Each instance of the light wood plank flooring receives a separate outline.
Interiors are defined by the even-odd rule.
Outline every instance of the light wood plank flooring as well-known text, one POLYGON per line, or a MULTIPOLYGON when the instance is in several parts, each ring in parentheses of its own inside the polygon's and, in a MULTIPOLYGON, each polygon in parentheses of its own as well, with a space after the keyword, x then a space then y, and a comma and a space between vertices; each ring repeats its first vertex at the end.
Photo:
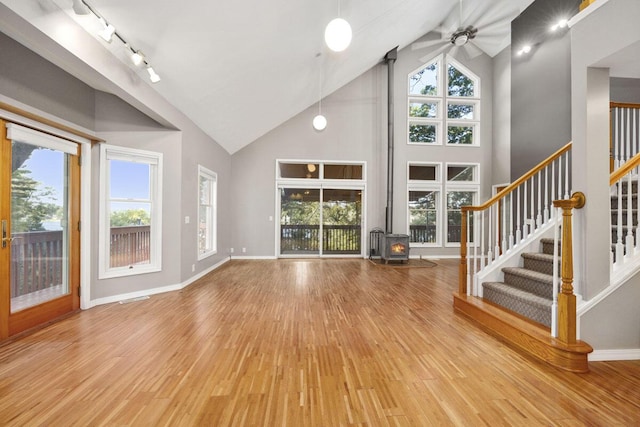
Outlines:
POLYGON ((440 260, 435 268, 379 267, 366 260, 326 260, 232 261, 182 291, 153 296, 146 301, 95 307, 0 347, 0 425, 96 426, 100 425, 289 426, 391 425, 524 426, 640 426, 640 362, 591 362, 588 375, 563 372, 516 352, 452 311, 452 292, 457 288, 457 260, 440 260))

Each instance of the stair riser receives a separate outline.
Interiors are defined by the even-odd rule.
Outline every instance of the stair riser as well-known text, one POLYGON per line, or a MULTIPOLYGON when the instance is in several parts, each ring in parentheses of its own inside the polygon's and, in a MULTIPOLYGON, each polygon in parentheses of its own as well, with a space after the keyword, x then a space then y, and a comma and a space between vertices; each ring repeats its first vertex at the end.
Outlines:
MULTIPOLYGON (((542 273, 544 274, 553 275, 553 261, 548 261, 528 258, 524 258, 524 268, 542 273)), ((560 270, 560 262, 558 262, 558 273, 560 270)))
POLYGON ((542 307, 534 306, 526 302, 513 297, 511 295, 488 288, 484 288, 483 295, 484 298, 519 314, 549 327, 551 326, 551 311, 550 307, 542 307))
POLYGON ((553 285, 546 282, 541 282, 537 280, 516 275, 504 272, 504 283, 514 287, 548 299, 553 299, 553 285))
MULTIPOLYGON (((553 246, 554 246, 552 241, 542 241, 542 251, 543 253, 553 255, 553 246)), ((560 245, 558 242, 558 254, 560 254, 560 245)))

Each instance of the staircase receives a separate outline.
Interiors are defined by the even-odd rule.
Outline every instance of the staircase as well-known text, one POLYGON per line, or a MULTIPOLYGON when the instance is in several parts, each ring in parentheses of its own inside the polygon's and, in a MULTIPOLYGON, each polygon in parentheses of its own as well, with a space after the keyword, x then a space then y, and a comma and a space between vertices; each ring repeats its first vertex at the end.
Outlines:
POLYGON ((503 282, 483 282, 483 295, 484 299, 521 315, 527 318, 550 328, 553 297, 553 239, 541 239, 541 252, 520 254, 522 267, 507 267, 501 268, 504 276, 503 282))
POLYGON ((631 187, 629 192, 629 181, 622 181, 617 185, 621 185, 621 198, 617 192, 611 196, 611 234, 612 250, 615 263, 616 257, 616 244, 618 241, 618 225, 620 219, 622 226, 620 228, 620 241, 624 248, 624 253, 626 253, 626 239, 629 232, 629 219, 631 222, 631 235, 635 240, 636 228, 638 224, 638 181, 635 179, 631 181, 631 187), (628 208, 629 198, 632 204, 630 211, 628 208), (622 203, 619 205, 619 198, 622 203), (629 213, 631 213, 631 218, 629 218, 629 213))

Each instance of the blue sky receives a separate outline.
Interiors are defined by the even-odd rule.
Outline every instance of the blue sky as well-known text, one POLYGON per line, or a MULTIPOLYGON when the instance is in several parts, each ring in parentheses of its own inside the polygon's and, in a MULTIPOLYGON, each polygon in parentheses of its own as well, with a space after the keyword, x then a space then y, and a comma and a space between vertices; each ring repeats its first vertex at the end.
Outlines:
MULTIPOLYGON (((63 177, 64 173, 63 153, 47 149, 39 149, 33 151, 30 157, 25 162, 23 167, 31 171, 31 177, 45 186, 53 188, 57 199, 54 203, 61 206, 64 193, 64 182, 63 177)), ((149 166, 145 164, 140 164, 111 160, 111 173, 112 197, 125 198, 148 198, 149 180, 149 166)), ((129 208, 145 207, 137 204, 133 205, 129 204, 129 208)))

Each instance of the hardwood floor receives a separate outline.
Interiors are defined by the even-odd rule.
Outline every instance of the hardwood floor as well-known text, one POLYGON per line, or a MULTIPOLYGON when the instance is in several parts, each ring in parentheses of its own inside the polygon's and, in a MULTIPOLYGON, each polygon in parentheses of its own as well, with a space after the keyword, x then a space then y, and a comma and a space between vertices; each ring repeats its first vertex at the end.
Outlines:
POLYGON ((457 289, 458 260, 442 260, 433 268, 384 267, 362 259, 326 260, 232 261, 182 291, 153 296, 148 300, 92 308, 0 348, 0 425, 170 425, 237 426, 442 425, 476 426, 547 425, 640 426, 640 362, 591 362, 589 374, 567 373, 522 355, 453 312, 452 292, 457 289))

